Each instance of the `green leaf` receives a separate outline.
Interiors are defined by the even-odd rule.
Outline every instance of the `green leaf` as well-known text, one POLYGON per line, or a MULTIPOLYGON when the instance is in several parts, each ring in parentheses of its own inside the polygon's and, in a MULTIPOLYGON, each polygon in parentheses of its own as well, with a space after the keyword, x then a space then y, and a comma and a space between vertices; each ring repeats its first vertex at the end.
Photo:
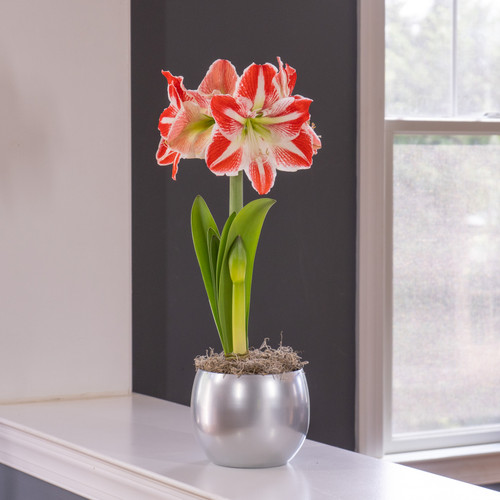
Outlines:
POLYGON ((210 305, 218 331, 222 341, 222 336, 217 301, 217 294, 214 280, 212 276, 211 262, 214 262, 213 255, 215 247, 213 240, 214 237, 219 238, 219 232, 217 226, 207 205, 201 196, 197 196, 194 201, 191 213, 191 227, 193 242, 200 269, 210 305))
MULTIPOLYGON (((261 198, 251 202, 242 208, 234 218, 227 232, 227 237, 222 247, 222 237, 219 252, 219 260, 222 252, 222 260, 218 285, 218 302, 220 325, 225 337, 230 339, 232 335, 231 331, 232 325, 232 283, 228 263, 230 251, 236 239, 240 236, 245 248, 247 260, 245 278, 245 323, 248 334, 248 324, 252 278, 256 251, 263 223, 268 211, 276 200, 261 198)), ((230 354, 232 349, 232 341, 228 352, 224 346, 225 354, 230 354)))
POLYGON ((217 300, 216 277, 216 271, 217 261, 219 246, 219 237, 216 233, 212 227, 209 227, 207 236, 209 260, 212 283, 215 297, 217 300))
POLYGON ((226 246, 228 234, 233 221, 237 214, 234 211, 228 218, 224 226, 220 240, 219 251, 217 262, 216 273, 216 289, 218 290, 219 287, 220 273, 222 266, 222 262, 226 246))
POLYGON ((219 242, 219 246, 216 265, 215 288, 215 295, 217 303, 217 313, 219 334, 224 352, 228 353, 232 352, 232 330, 227 328, 222 328, 218 306, 219 284, 220 278, 220 270, 222 266, 222 260, 226 245, 229 229, 237 213, 232 213, 228 218, 224 226, 221 237, 219 242))

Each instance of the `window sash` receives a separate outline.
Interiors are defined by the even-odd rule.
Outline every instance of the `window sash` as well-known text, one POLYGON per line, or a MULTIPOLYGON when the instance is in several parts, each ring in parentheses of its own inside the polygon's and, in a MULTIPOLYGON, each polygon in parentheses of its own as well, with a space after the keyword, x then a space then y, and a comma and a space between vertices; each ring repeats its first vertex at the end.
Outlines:
POLYGON ((383 413, 384 427, 383 450, 384 454, 392 453, 489 443, 500 441, 500 423, 495 425, 471 427, 449 430, 441 430, 403 434, 392 436, 392 357, 393 351, 392 338, 392 314, 393 292, 392 283, 393 255, 392 251, 393 245, 393 154, 394 136, 404 134, 443 135, 500 135, 500 121, 494 120, 482 121, 434 120, 394 120, 386 119, 385 124, 385 165, 386 191, 385 218, 386 222, 385 265, 386 274, 385 279, 385 294, 386 326, 384 334, 385 356, 385 364, 383 386, 383 413))

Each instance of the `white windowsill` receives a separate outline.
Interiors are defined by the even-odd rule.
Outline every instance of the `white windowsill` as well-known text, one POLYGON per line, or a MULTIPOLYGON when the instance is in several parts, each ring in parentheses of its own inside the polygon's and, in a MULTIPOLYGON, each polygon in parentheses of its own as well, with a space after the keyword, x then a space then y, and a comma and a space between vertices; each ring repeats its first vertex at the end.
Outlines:
POLYGON ((245 470, 219 467, 209 463, 193 437, 189 407, 135 394, 128 396, 83 400, 0 405, 0 462, 90 499, 105 500, 193 499, 270 500, 319 500, 339 498, 346 500, 388 500, 413 499, 440 500, 444 498, 484 500, 498 498, 497 494, 488 490, 307 440, 298 455, 287 466, 270 469, 245 470))
POLYGON ((489 484, 500 483, 500 443, 489 444, 420 451, 392 454, 386 455, 384 459, 391 462, 400 464, 447 477, 475 484, 489 484))

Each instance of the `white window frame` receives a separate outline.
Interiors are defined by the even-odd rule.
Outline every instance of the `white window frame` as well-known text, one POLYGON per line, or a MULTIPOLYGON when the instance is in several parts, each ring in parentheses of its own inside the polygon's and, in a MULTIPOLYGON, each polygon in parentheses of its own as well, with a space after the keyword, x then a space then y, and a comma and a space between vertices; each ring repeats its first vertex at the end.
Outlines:
POLYGON ((384 0, 358 0, 358 199, 357 334, 357 449, 362 453, 376 457, 383 457, 385 392, 383 386, 385 361, 389 353, 384 343, 387 316, 385 296, 383 292, 386 288, 385 281, 386 242, 384 237, 386 223, 385 216, 386 193, 384 155, 384 102, 385 40, 384 36, 385 6, 384 0))
POLYGON ((357 450, 365 454, 415 466, 419 468, 480 484, 500 482, 500 443, 476 446, 500 437, 497 429, 489 429, 490 433, 462 431, 446 436, 430 433, 418 436, 413 441, 397 442, 391 436, 391 379, 392 349, 391 335, 392 311, 392 176, 391 172, 393 133, 480 134, 499 134, 499 121, 483 121, 463 123, 451 120, 430 122, 421 120, 386 120, 384 107, 385 39, 385 0, 358 0, 358 256, 357 339, 357 450), (460 448, 446 448, 453 445, 460 448))

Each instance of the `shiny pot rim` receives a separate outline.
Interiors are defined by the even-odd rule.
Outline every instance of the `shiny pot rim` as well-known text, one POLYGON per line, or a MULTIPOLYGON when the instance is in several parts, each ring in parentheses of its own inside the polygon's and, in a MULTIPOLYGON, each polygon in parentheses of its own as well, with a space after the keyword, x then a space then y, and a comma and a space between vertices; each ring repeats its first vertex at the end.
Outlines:
POLYGON ((248 377, 260 377, 264 378, 268 377, 279 378, 286 378, 295 376, 301 373, 305 374, 304 367, 297 370, 290 371, 279 373, 272 374, 250 373, 237 374, 227 373, 223 373, 210 371, 199 368, 194 373, 202 372, 208 374, 212 376, 233 377, 237 378, 248 377))

